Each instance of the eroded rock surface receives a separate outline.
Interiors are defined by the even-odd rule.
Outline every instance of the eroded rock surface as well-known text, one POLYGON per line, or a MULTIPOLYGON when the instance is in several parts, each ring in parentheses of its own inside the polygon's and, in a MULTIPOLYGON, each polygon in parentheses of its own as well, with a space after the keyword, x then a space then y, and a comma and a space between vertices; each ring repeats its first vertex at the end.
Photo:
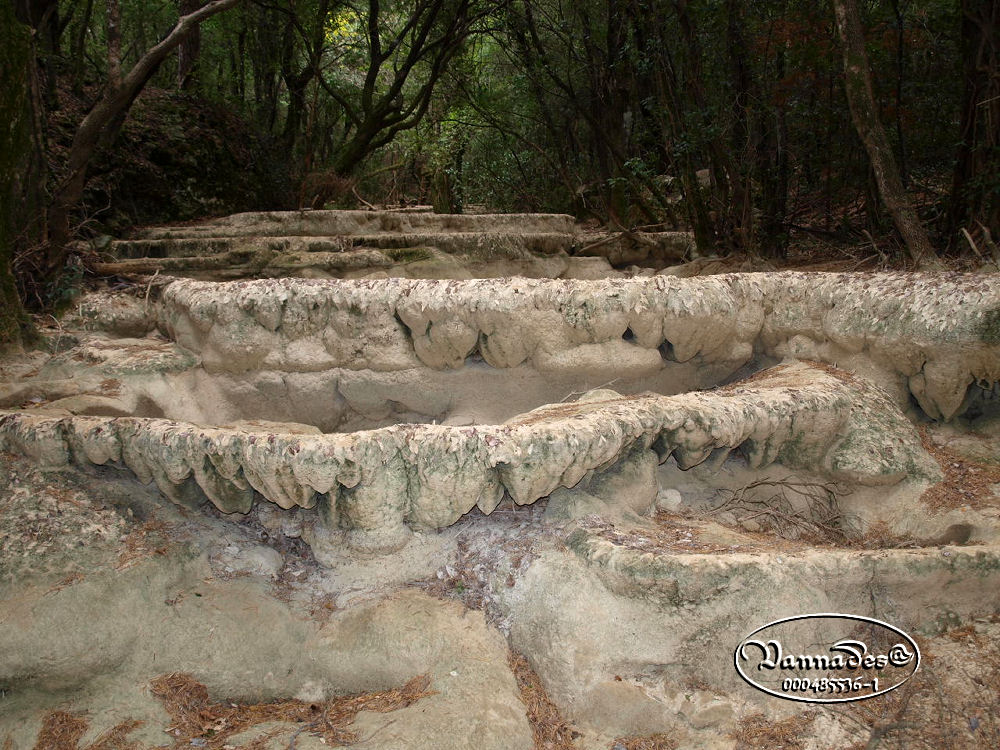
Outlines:
POLYGON ((133 238, 111 242, 110 250, 118 261, 97 266, 107 273, 164 273, 213 280, 268 277, 339 278, 378 277, 473 279, 515 275, 542 278, 604 278, 629 274, 612 269, 640 263, 649 273, 697 254, 692 235, 687 232, 601 232, 581 229, 570 216, 551 214, 435 214, 425 210, 342 211, 338 210, 238 214, 194 225, 146 228, 133 238))
MULTIPOLYGON (((438 279, 266 280, 217 283, 162 278, 133 294, 97 294, 81 301, 41 350, 0 362, 0 597, 0 744, 33 748, 45 710, 88 711, 93 724, 86 742, 122 720, 146 720, 134 739, 160 745, 169 719, 146 691, 153 677, 170 672, 190 672, 217 700, 323 699, 335 694, 396 688, 427 673, 433 694, 391 716, 365 711, 352 725, 366 747, 531 747, 530 712, 519 702, 505 646, 523 653, 550 697, 577 729, 577 748, 609 748, 616 738, 666 733, 686 748, 731 748, 737 723, 755 715, 789 716, 788 706, 745 687, 732 671, 732 648, 744 634, 774 618, 805 611, 856 611, 878 616, 928 638, 986 621, 999 610, 997 484, 1000 285, 993 276, 793 273, 607 278, 607 261, 533 249, 518 262, 556 280, 472 280, 447 242, 478 241, 481 259, 506 231, 573 235, 566 217, 492 219, 312 212, 233 217, 190 230, 156 230, 136 242, 187 253, 198 244, 219 269, 257 242, 277 275, 298 263, 266 247, 279 228, 296 253, 351 264, 411 251, 416 239, 442 242, 406 266, 438 279)), ((823 712, 807 740, 816 748, 867 741, 865 733, 823 712)), ((319 747, 319 741, 293 724, 277 722, 233 739, 246 747, 274 730, 282 746, 319 747)))
POLYGON ((360 546, 391 550, 406 542, 410 530, 447 527, 475 506, 488 515, 507 494, 519 505, 532 503, 561 487, 573 487, 589 474, 614 467, 625 456, 648 450, 661 462, 673 455, 684 469, 739 449, 754 467, 781 460, 791 466, 814 467, 832 478, 876 484, 935 477, 937 470, 922 449, 913 427, 880 391, 807 364, 781 366, 746 384, 714 391, 673 396, 631 396, 540 407, 502 426, 403 425, 348 434, 309 435, 198 427, 165 420, 87 417, 48 417, 22 412, 0 416, 0 449, 20 452, 49 467, 74 463, 123 463, 144 482, 154 481, 166 496, 181 504, 197 504, 199 490, 224 512, 249 512, 255 492, 284 508, 317 506, 328 528, 348 528, 350 541, 360 546))
MULTIPOLYGON (((63 474, 49 477, 5 460, 0 471, 7 483, 0 491, 5 514, 0 529, 5 543, 0 576, 0 740, 15 750, 33 749, 46 711, 85 712, 91 728, 82 746, 121 721, 141 721, 128 738, 144 747, 160 747, 172 741, 171 720, 148 688, 155 677, 184 672, 205 686, 213 700, 260 702, 294 698, 319 703, 333 696, 396 689, 417 676, 427 675, 429 695, 407 708, 387 714, 361 713, 351 728, 362 748, 438 748, 443 735, 457 747, 532 748, 531 732, 507 660, 507 643, 482 615, 410 588, 368 599, 348 609, 326 608, 310 602, 308 591, 269 581, 271 571, 230 571, 217 555, 235 547, 245 556, 261 548, 236 527, 203 517, 189 522, 180 514, 159 508, 139 485, 63 474), (28 498, 17 496, 14 481, 32 488, 34 497, 65 505, 61 520, 34 515, 28 498), (11 546, 14 535, 33 538, 37 553, 21 557, 28 539, 11 546)), ((281 733, 284 748, 299 729, 301 747, 322 745, 294 722, 281 733)), ((289 581, 304 566, 286 563, 273 549, 289 581)))
POLYGON ((979 383, 988 391, 1000 377, 1000 337, 995 330, 1000 308, 1000 286, 992 277, 895 274, 785 274, 738 274, 686 279, 665 276, 599 281, 484 280, 474 281, 416 281, 396 279, 332 283, 291 280, 215 284, 182 280, 165 287, 158 316, 161 327, 181 345, 200 354, 207 369, 235 372, 261 368, 283 371, 332 368, 400 370, 422 365, 434 368, 458 368, 476 351, 494 368, 511 368, 530 360, 537 369, 554 373, 610 360, 624 374, 656 367, 655 352, 670 363, 697 360, 702 367, 717 365, 734 372, 759 353, 771 356, 815 359, 876 376, 903 401, 911 394, 930 417, 948 419, 960 413, 979 383))
POLYGON ((156 271, 211 279, 293 276, 328 278, 381 275, 417 278, 476 278, 517 274, 540 277, 558 277, 578 265, 569 255, 579 240, 572 217, 561 215, 525 214, 481 215, 440 215, 422 211, 303 211, 241 214, 190 226, 153 228, 141 231, 136 238, 112 242, 111 250, 119 260, 110 266, 117 272, 150 273, 156 271))

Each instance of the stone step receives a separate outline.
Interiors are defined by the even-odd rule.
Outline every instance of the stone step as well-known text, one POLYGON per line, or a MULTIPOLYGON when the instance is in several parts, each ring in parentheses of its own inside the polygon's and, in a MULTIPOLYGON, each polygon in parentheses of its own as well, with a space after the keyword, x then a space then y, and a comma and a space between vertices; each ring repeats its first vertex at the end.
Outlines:
MULTIPOLYGON (((204 428, 176 419, 48 417, 23 411, 4 418, 4 446, 55 464, 65 460, 122 461, 178 501, 203 493, 226 511, 246 510, 255 491, 284 507, 318 505, 360 545, 394 547, 413 529, 446 526, 475 506, 488 513, 506 492, 517 503, 530 503, 587 475, 655 451, 661 461, 671 454, 682 467, 720 460, 736 447, 756 466, 778 460, 856 482, 890 482, 934 474, 902 411, 913 397, 932 418, 950 418, 970 406, 970 383, 1000 380, 1000 338, 993 330, 1000 289, 993 277, 950 275, 780 273, 681 279, 670 277, 592 281, 525 280, 425 281, 402 279, 345 281, 268 280, 222 283, 168 280, 156 304, 113 307, 100 299, 78 306, 82 319, 114 330, 117 316, 135 328, 144 314, 176 343, 168 352, 161 341, 147 366, 142 351, 154 344, 140 338, 121 343, 129 357, 91 377, 121 384, 143 367, 153 375, 147 401, 171 392, 187 402, 193 383, 222 396, 211 380, 224 378, 232 395, 244 393, 239 420, 260 418, 253 405, 299 387, 316 414, 340 394, 358 411, 401 407, 437 414, 464 372, 475 382, 531 391, 543 379, 583 382, 668 383, 679 367, 704 375, 710 385, 784 357, 825 361, 773 369, 731 388, 669 396, 612 396, 599 403, 548 404, 498 424, 405 424, 338 434, 292 435, 278 426, 261 426, 264 435, 231 428, 204 428), (865 378, 829 367, 846 364, 865 378), (163 373, 164 358, 180 364, 163 373), (890 395, 868 384, 868 378, 885 386, 890 395), (441 406, 414 407, 421 398, 441 406)), ((52 378, 79 376, 72 350, 61 368, 46 367, 52 378)), ((100 361, 111 338, 81 357, 100 361)), ((129 414, 127 406, 110 408, 88 414, 129 414)), ((276 414, 271 421, 303 421, 301 416, 276 414)))
POLYGON ((537 232, 492 232, 419 233, 405 233, 327 236, 273 236, 188 238, 119 240, 111 243, 111 253, 118 259, 192 258, 220 256, 235 259, 266 253, 323 253, 332 254, 369 253, 380 249, 390 263, 427 256, 434 251, 485 259, 518 259, 572 252, 577 241, 576 235, 569 233, 537 232))
POLYGON ((510 277, 539 278, 603 278, 623 275, 612 268, 605 259, 593 257, 570 257, 561 255, 489 260, 449 255, 427 247, 426 254, 403 256, 396 262, 391 255, 365 248, 347 252, 275 253, 268 251, 249 253, 237 251, 208 256, 157 258, 138 258, 112 262, 95 262, 91 268, 102 276, 164 274, 170 276, 208 281, 226 281, 253 278, 281 278, 340 279, 366 278, 473 279, 510 277))
POLYGON ((342 235, 466 233, 575 233, 575 221, 572 216, 559 214, 439 214, 416 212, 350 210, 311 210, 237 214, 194 225, 166 227, 150 227, 136 232, 136 239, 198 239, 228 237, 316 236, 323 237, 342 235))
MULTIPOLYGON (((627 710, 650 716, 650 728, 665 726, 678 709, 691 713, 698 726, 714 725, 755 696, 734 670, 733 651, 754 628, 794 615, 809 613, 867 613, 879 616, 910 634, 934 635, 955 627, 952 623, 980 617, 987 623, 1000 579, 1000 548, 989 546, 873 550, 816 548, 790 553, 786 550, 693 554, 634 549, 578 532, 568 542, 571 553, 543 552, 513 592, 497 581, 498 608, 510 621, 512 646, 535 655, 540 671, 553 677, 545 684, 554 698, 574 707, 575 718, 605 725, 627 710), (674 694, 651 693, 649 687, 699 685, 677 688, 676 703, 667 703, 674 694), (567 659, 564 645, 569 639, 585 659, 567 659), (623 678, 627 664, 641 677, 623 678), (620 636, 626 622, 628 637, 620 636), (632 665, 651 666, 641 671, 632 665)), ((821 641, 814 630, 808 642, 828 644, 805 653, 822 653, 844 634, 841 622, 821 641)), ((921 639, 920 649, 937 655, 939 646, 921 639)), ((963 643, 956 651, 963 659, 971 647, 963 643)), ((983 642, 995 649, 995 638, 983 642)), ((754 673, 762 682, 767 672, 754 673)), ((817 746, 832 746, 822 739, 817 746)))
POLYGON ((786 273, 734 274, 685 279, 665 276, 587 281, 521 279, 454 281, 395 279, 340 281, 285 279, 222 283, 179 280, 165 286, 156 313, 160 328, 184 347, 199 354, 207 370, 237 373, 259 369, 287 372, 340 368, 391 371, 422 367, 457 370, 474 354, 494 368, 514 368, 524 363, 553 375, 576 371, 617 376, 652 371, 674 362, 732 373, 759 357, 812 359, 858 371, 886 387, 903 407, 913 398, 930 418, 949 420, 992 394, 992 385, 1000 379, 1000 288, 997 277, 972 275, 786 273))

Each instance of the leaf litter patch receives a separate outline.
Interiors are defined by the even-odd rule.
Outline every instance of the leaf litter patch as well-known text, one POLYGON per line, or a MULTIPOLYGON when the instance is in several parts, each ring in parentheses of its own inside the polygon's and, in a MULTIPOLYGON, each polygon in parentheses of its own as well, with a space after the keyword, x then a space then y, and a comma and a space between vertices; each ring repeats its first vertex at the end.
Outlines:
MULTIPOLYGON (((236 736, 265 724, 277 722, 291 726, 270 728, 262 735, 241 746, 245 750, 263 750, 267 741, 283 734, 290 735, 291 748, 297 735, 308 732, 330 747, 345 746, 361 740, 350 727, 360 711, 389 713, 409 706, 433 694, 427 674, 414 677, 401 688, 332 698, 325 701, 306 701, 295 699, 261 703, 212 702, 206 687, 189 674, 173 673, 160 676, 150 683, 151 692, 162 703, 172 723, 165 731, 173 738, 170 744, 160 746, 155 750, 169 750, 195 747, 213 750, 236 747, 228 742, 236 736)), ((79 743, 89 727, 89 722, 83 715, 53 710, 45 718, 33 750, 146 750, 143 746, 128 739, 128 735, 143 723, 135 720, 124 721, 99 736, 94 742, 82 747, 79 743)))

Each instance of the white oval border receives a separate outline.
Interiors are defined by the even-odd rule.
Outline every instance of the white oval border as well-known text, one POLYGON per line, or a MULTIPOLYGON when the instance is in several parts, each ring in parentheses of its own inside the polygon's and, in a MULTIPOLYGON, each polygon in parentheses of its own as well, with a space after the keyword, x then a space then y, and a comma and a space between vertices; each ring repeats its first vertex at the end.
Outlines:
POLYGON ((779 619, 766 624, 751 632, 738 643, 734 652, 734 665, 741 678, 751 686, 763 692, 782 699, 808 703, 825 704, 853 702, 878 697, 898 688, 907 682, 919 669, 921 658, 920 648, 913 638, 898 627, 872 617, 840 613, 808 613, 779 619), (822 618, 831 618, 852 620, 876 624, 900 635, 914 647, 916 658, 916 663, 911 673, 903 680, 891 687, 873 693, 851 697, 829 699, 804 697, 790 695, 768 688, 753 681, 743 670, 740 664, 739 652, 746 641, 756 634, 770 627, 788 622, 822 618))

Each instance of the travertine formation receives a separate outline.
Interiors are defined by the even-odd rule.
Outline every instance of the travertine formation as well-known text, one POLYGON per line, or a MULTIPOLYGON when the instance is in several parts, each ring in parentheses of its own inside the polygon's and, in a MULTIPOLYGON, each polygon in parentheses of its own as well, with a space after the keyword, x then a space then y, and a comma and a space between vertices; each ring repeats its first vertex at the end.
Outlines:
POLYGON ((779 460, 791 467, 809 467, 833 477, 864 483, 896 483, 904 477, 931 477, 937 472, 923 452, 911 426, 880 392, 805 364, 780 367, 743 386, 671 397, 649 396, 620 397, 604 391, 580 402, 543 407, 503 425, 456 427, 437 425, 398 425, 377 430, 334 435, 267 434, 236 429, 213 429, 159 419, 33 416, 28 413, 9 413, 0 418, 0 449, 28 454, 43 464, 121 462, 144 482, 155 481, 167 497, 190 504, 196 487, 224 512, 249 512, 255 492, 285 508, 318 506, 328 527, 346 527, 355 546, 390 549, 405 543, 409 530, 448 526, 474 507, 492 513, 506 493, 519 505, 531 503, 559 488, 575 486, 590 473, 621 469, 621 463, 674 457, 682 467, 697 465, 711 456, 720 461, 737 448, 754 467, 779 460))
MULTIPOLYGON (((426 672, 433 694, 389 717, 365 710, 356 723, 360 747, 436 747, 442 736, 459 746, 530 747, 532 738, 505 659, 508 645, 526 657, 586 750, 635 744, 628 738, 665 733, 690 749, 730 743, 741 717, 788 712, 744 685, 733 670, 733 647, 752 628, 796 612, 866 612, 914 633, 933 634, 961 625, 964 639, 997 608, 996 432, 1000 423, 1000 286, 995 275, 747 273, 686 278, 697 268, 665 269, 655 263, 689 253, 689 236, 588 233, 564 216, 446 216, 408 210, 243 214, 190 227, 151 229, 113 245, 108 274, 159 270, 136 287, 88 293, 35 350, 0 360, 0 587, 0 693, 0 746, 36 747, 44 710, 89 711, 95 723, 83 746, 120 722, 147 746, 160 745, 163 710, 141 686, 163 673, 191 672, 217 701, 321 700, 336 694, 393 687, 426 672), (473 616, 428 594, 451 596, 487 614, 473 616), (209 502, 227 515, 188 511, 209 502)), ((226 742, 307 746, 309 724, 287 721, 226 742)), ((830 744, 849 746, 869 739, 842 731, 830 744)))
MULTIPOLYGON (((512 620, 510 639, 514 647, 530 652, 552 698, 578 722, 651 734, 681 717, 700 728, 731 722, 739 699, 755 697, 734 672, 732 649, 749 629, 798 612, 866 612, 871 607, 889 622, 908 628, 920 623, 920 633, 939 633, 955 621, 968 621, 995 604, 1000 572, 995 546, 966 548, 867 551, 820 549, 791 554, 781 551, 752 554, 650 554, 624 549, 578 533, 569 539, 570 554, 543 553, 514 590, 497 587, 512 620), (719 700, 719 692, 732 698, 719 700)), ((769 707, 788 710, 784 702, 774 701, 769 707)), ((816 747, 834 748, 825 737, 816 747)))
MULTIPOLYGON (((218 377, 242 384, 250 400, 241 418, 250 420, 260 372, 284 379, 312 373, 356 404, 393 398, 391 382, 408 391, 442 374, 436 388, 458 382, 474 353, 484 360, 471 373, 515 371, 544 379, 572 373, 596 373, 636 385, 687 363, 720 379, 744 366, 784 357, 818 360, 880 375, 900 403, 910 393, 932 418, 951 418, 971 402, 969 384, 981 382, 984 394, 1000 376, 999 286, 981 277, 781 273, 560 282, 522 279, 468 281, 362 280, 347 282, 280 280, 216 283, 179 280, 167 284, 148 319, 181 347, 159 353, 177 374, 157 385, 161 396, 188 378, 218 377), (385 374, 398 373, 402 379, 379 384, 385 374)), ((280 425, 212 426, 156 419, 10 414, 3 419, 0 447, 21 450, 53 465, 67 461, 120 462, 176 500, 192 502, 203 493, 225 512, 249 510, 255 492, 283 507, 319 505, 328 528, 347 528, 355 545, 391 549, 405 542, 410 529, 446 527, 475 506, 489 514, 507 493, 519 504, 531 503, 594 472, 616 469, 653 449, 662 463, 671 453, 684 468, 739 448, 755 466, 775 461, 862 483, 887 483, 937 475, 896 404, 861 380, 800 364, 770 372, 731 391, 619 397, 542 407, 501 424, 399 424, 375 430, 324 435, 280 425)), ((117 319, 107 305, 80 309, 94 324, 114 329, 117 319)), ((111 372, 128 383, 150 378, 127 356, 111 372)), ((128 414, 127 409, 80 409, 76 414, 128 414)), ((134 327, 137 311, 125 305, 118 316, 134 327)), ((73 411, 87 400, 54 403, 73 411)))
POLYGON ((262 369, 290 372, 339 368, 390 371, 425 366, 437 369, 458 368, 475 352, 494 368, 512 368, 528 360, 540 371, 559 372, 612 361, 620 374, 636 374, 696 358, 700 366, 719 364, 733 372, 760 353, 779 358, 790 356, 878 370, 889 387, 911 393, 930 417, 948 419, 961 412, 970 384, 981 383, 990 388, 1000 377, 1000 283, 975 275, 849 274, 776 273, 724 275, 686 279, 664 276, 593 281, 509 280, 452 281, 366 280, 336 283, 285 279, 216 284, 180 280, 164 289, 158 323, 176 342, 200 355, 207 370, 234 372, 262 369))
POLYGON ((135 238, 111 242, 110 251, 119 260, 108 269, 151 273, 155 270, 176 275, 216 279, 298 276, 314 278, 347 278, 373 275, 418 278, 475 278, 520 275, 535 277, 591 278, 614 274, 605 258, 617 264, 639 263, 659 267, 684 259, 694 250, 689 232, 637 233, 582 233, 570 216, 555 214, 492 214, 444 215, 413 209, 373 211, 312 211, 239 214, 191 226, 150 228, 139 232, 135 238))
POLYGON ((138 231, 137 238, 148 240, 163 240, 196 238, 294 236, 324 237, 337 236, 395 236, 421 233, 436 234, 455 232, 522 232, 571 234, 577 231, 572 216, 561 214, 438 214, 425 210, 376 211, 360 210, 305 210, 235 214, 194 225, 177 227, 154 227, 138 231))

